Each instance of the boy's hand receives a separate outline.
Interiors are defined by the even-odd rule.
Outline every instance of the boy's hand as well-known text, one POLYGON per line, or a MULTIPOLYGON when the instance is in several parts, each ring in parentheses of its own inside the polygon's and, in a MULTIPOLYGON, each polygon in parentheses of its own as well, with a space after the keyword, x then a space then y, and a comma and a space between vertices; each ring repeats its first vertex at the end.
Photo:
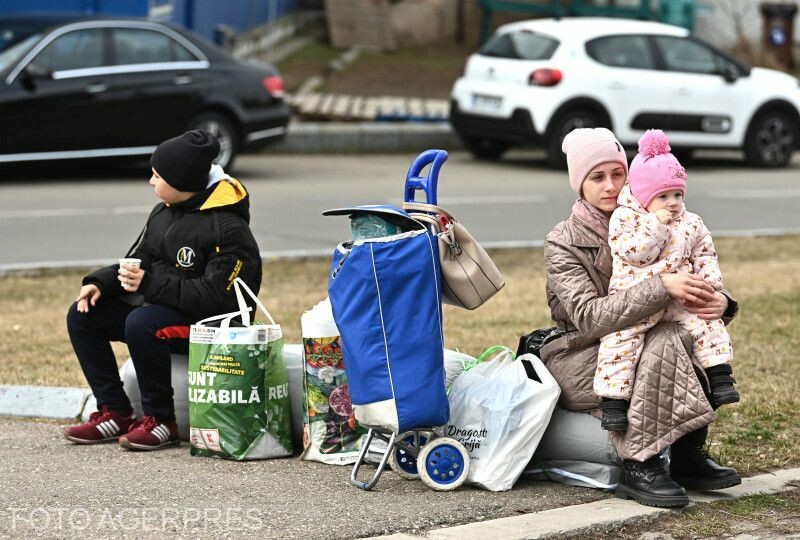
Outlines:
POLYGON ((118 269, 118 279, 125 290, 129 292, 137 292, 144 275, 144 270, 127 265, 118 269))
POLYGON ((92 284, 82 286, 76 299, 77 305, 77 311, 83 313, 88 313, 90 304, 93 308, 101 295, 101 292, 97 286, 92 284))
POLYGON ((655 214, 659 222, 665 225, 669 224, 672 221, 673 217, 672 213, 666 209, 660 209, 655 212, 655 214))

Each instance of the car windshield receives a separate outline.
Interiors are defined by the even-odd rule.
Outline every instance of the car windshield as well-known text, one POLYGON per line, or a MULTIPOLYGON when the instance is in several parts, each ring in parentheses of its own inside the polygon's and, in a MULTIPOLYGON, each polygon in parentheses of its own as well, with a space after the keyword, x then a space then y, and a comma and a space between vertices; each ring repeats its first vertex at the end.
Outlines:
POLYGON ((0 54, 0 71, 4 70, 10 65, 16 62, 41 38, 41 34, 35 34, 3 51, 0 54))
POLYGON ((488 56, 529 60, 545 60, 550 59, 560 42, 550 37, 527 31, 505 33, 493 36, 480 50, 479 54, 488 56))

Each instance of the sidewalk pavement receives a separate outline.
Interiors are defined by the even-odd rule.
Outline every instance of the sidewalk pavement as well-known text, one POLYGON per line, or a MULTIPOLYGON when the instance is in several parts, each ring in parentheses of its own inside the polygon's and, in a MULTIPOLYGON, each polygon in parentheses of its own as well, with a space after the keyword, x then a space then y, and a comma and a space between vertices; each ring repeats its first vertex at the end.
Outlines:
MULTIPOLYGON (((0 475, 6 488, 0 494, 0 538, 138 538, 171 539, 204 536, 246 538, 348 538, 379 537, 395 540, 429 539, 442 540, 510 540, 560 537, 648 519, 668 511, 614 498, 607 492, 521 478, 511 491, 495 493, 467 487, 448 493, 431 491, 420 481, 405 481, 387 470, 373 491, 365 492, 349 484, 350 468, 319 464, 294 458, 249 462, 190 457, 187 445, 151 453, 124 452, 115 443, 81 447, 68 442, 61 437, 62 421, 0 418, 0 475)), ((707 502, 758 493, 773 493, 800 481, 800 467, 744 479, 743 485, 716 493, 691 493, 692 501, 707 502)))
POLYGON ((359 96, 336 94, 327 94, 315 92, 304 92, 293 95, 286 95, 286 101, 299 116, 306 119, 320 119, 330 121, 342 121, 396 121, 447 122, 450 105, 448 99, 432 99, 416 97, 381 96, 359 96))
POLYGON ((450 151, 460 150, 464 147, 448 122, 304 122, 294 121, 289 124, 288 133, 285 139, 264 149, 263 153, 285 153, 296 154, 319 153, 384 153, 419 152, 429 148, 438 148, 450 151))

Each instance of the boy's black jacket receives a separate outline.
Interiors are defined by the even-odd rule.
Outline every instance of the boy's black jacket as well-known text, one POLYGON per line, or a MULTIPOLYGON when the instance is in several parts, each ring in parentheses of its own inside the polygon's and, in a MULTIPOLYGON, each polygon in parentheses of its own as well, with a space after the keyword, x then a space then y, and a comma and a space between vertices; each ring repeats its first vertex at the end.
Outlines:
MULTIPOLYGON (((145 274, 139 290, 146 303, 168 306, 196 320, 238 310, 233 284, 236 277, 241 277, 256 294, 259 290, 261 279, 261 260, 258 247, 249 227, 249 194, 237 180, 222 180, 185 202, 172 205, 160 203, 151 211, 144 229, 126 257, 140 258, 145 274)), ((97 270, 84 278, 83 284, 97 284, 102 294, 101 299, 118 296, 131 303, 135 303, 134 294, 125 292, 117 278, 119 264, 97 270)))

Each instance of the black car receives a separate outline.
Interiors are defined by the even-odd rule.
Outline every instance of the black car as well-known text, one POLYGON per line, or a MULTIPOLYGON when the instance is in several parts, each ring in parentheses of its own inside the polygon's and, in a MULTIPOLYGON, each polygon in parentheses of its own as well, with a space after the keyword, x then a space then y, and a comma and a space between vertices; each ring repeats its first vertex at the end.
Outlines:
POLYGON ((158 143, 189 129, 206 129, 217 136, 222 146, 216 163, 229 168, 238 151, 252 148, 284 137, 290 114, 284 99, 283 80, 272 65, 240 62, 204 39, 179 27, 138 19, 97 18, 54 22, 52 17, 0 18, 0 35, 8 38, 0 55, 0 163, 79 158, 149 155, 158 143), (29 35, 22 38, 20 28, 29 35))

